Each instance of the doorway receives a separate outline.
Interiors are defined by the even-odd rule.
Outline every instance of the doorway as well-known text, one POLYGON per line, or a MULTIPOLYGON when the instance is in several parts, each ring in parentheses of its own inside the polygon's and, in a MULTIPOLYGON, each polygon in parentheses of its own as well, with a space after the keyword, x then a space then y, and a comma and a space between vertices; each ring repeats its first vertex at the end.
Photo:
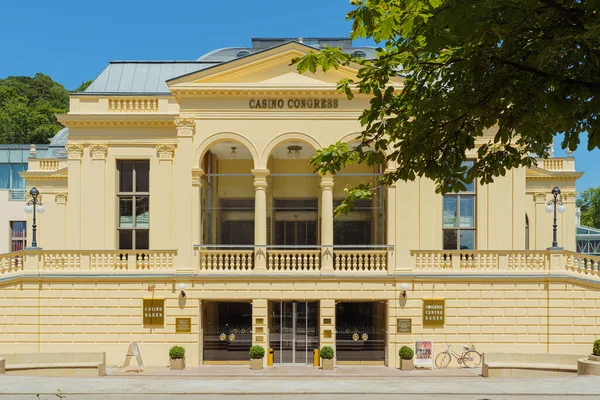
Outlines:
POLYGON ((386 333, 386 302, 338 302, 336 306, 336 358, 339 363, 385 363, 386 333))
POLYGON ((312 364, 313 350, 319 347, 318 312, 318 302, 308 302, 287 301, 283 302, 270 302, 270 346, 274 351, 274 362, 281 364, 294 364, 301 365, 312 364))
POLYGON ((206 302, 203 306, 203 360, 208 363, 213 362, 223 363, 238 362, 243 362, 247 363, 249 350, 252 343, 252 304, 245 302, 206 302))

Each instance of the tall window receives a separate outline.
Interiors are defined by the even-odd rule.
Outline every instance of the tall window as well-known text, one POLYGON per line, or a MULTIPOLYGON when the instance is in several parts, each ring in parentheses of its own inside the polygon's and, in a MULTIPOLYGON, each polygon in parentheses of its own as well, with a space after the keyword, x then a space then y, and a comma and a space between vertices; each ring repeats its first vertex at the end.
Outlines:
MULTIPOLYGON (((443 248, 446 250, 458 250, 475 249, 475 235, 476 231, 475 218, 475 204, 476 200, 475 183, 468 184, 465 191, 457 193, 446 194, 443 199, 443 248)), ((474 165, 474 161, 468 161, 462 164, 470 168, 474 165)))
POLYGON ((10 221, 11 239, 11 252, 22 251, 26 246, 27 237, 26 232, 26 221, 10 221))
POLYGON ((527 213, 525 216, 525 250, 529 250, 529 231, 530 233, 529 226, 529 219, 527 213))
POLYGON ((24 179, 20 177, 19 172, 25 171, 27 167, 27 164, 21 163, 0 163, 0 189, 25 189, 25 183, 24 179))
POLYGON ((118 237, 119 249, 149 249, 149 161, 139 161, 118 161, 118 192, 119 214, 118 237))

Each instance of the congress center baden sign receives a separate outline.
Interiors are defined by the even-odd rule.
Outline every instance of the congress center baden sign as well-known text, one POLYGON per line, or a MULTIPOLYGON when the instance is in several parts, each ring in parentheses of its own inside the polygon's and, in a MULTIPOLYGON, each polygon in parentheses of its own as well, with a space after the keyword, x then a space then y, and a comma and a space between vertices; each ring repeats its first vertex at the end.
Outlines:
POLYGON ((445 323, 445 299, 423 299, 422 318, 422 323, 423 327, 444 327, 445 323))
POLYGON ((337 109, 339 105, 338 99, 328 98, 253 98, 249 100, 248 105, 250 109, 313 109, 337 109))

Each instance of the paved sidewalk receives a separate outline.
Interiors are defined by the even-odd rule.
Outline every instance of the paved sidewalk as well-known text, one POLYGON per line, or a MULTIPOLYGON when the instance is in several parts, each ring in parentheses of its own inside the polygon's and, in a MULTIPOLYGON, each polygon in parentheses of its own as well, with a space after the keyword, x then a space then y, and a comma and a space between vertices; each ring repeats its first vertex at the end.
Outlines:
POLYGON ((232 398, 244 394, 257 398, 274 399, 278 397, 313 398, 321 398, 327 394, 333 398, 361 398, 392 398, 406 396, 402 398, 436 398, 451 397, 467 399, 475 398, 486 399, 505 398, 515 396, 526 398, 537 398, 547 396, 572 396, 572 398, 598 398, 600 393, 600 377, 578 376, 560 378, 522 379, 493 379, 475 378, 467 380, 463 377, 434 377, 426 379, 409 377, 392 380, 375 378, 367 379, 341 379, 334 377, 327 379, 300 378, 288 379, 232 379, 228 378, 196 379, 163 378, 159 379, 110 377, 96 378, 64 378, 9 376, 0 376, 0 399, 9 398, 35 398, 35 394, 42 393, 44 398, 53 398, 58 388, 67 395, 69 400, 104 398, 123 399, 152 399, 191 398, 189 395, 204 395, 219 398, 232 398))
POLYGON ((230 378, 275 379, 302 378, 318 379, 322 378, 357 379, 395 379, 408 377, 415 378, 422 378, 445 377, 481 378, 481 368, 474 369, 460 368, 436 369, 417 369, 410 371, 402 371, 398 369, 381 366, 338 366, 332 371, 327 371, 311 366, 279 366, 269 367, 259 371, 250 370, 249 365, 208 365, 199 367, 187 367, 183 370, 171 370, 167 367, 148 367, 140 373, 134 370, 124 372, 117 368, 107 368, 107 372, 110 377, 117 377, 152 378, 163 377, 187 379, 189 378, 198 379, 230 378))

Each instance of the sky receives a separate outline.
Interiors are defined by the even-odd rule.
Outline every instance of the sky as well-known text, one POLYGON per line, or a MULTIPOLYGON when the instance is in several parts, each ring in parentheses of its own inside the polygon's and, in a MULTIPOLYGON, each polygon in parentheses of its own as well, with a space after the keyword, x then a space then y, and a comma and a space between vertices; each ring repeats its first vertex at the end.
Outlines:
MULTIPOLYGON (((77 88, 84 81, 95 78, 111 60, 193 60, 210 51, 224 47, 250 46, 250 37, 331 37, 348 36, 352 25, 344 17, 351 8, 349 0, 305 0, 301 2, 286 0, 256 0, 252 1, 230 0, 213 1, 191 0, 119 0, 88 1, 76 0, 45 0, 13 1, 4 0, 2 6, 3 19, 0 28, 0 78, 15 75, 33 76, 38 72, 44 73, 70 90, 77 88)), ((586 142, 582 139, 582 145, 575 153, 577 170, 586 172, 576 187, 579 193, 592 186, 600 186, 600 150, 587 151, 586 142)), ((370 41, 357 41, 356 45, 372 45, 370 41)), ((565 155, 556 145, 556 156, 565 155)))

